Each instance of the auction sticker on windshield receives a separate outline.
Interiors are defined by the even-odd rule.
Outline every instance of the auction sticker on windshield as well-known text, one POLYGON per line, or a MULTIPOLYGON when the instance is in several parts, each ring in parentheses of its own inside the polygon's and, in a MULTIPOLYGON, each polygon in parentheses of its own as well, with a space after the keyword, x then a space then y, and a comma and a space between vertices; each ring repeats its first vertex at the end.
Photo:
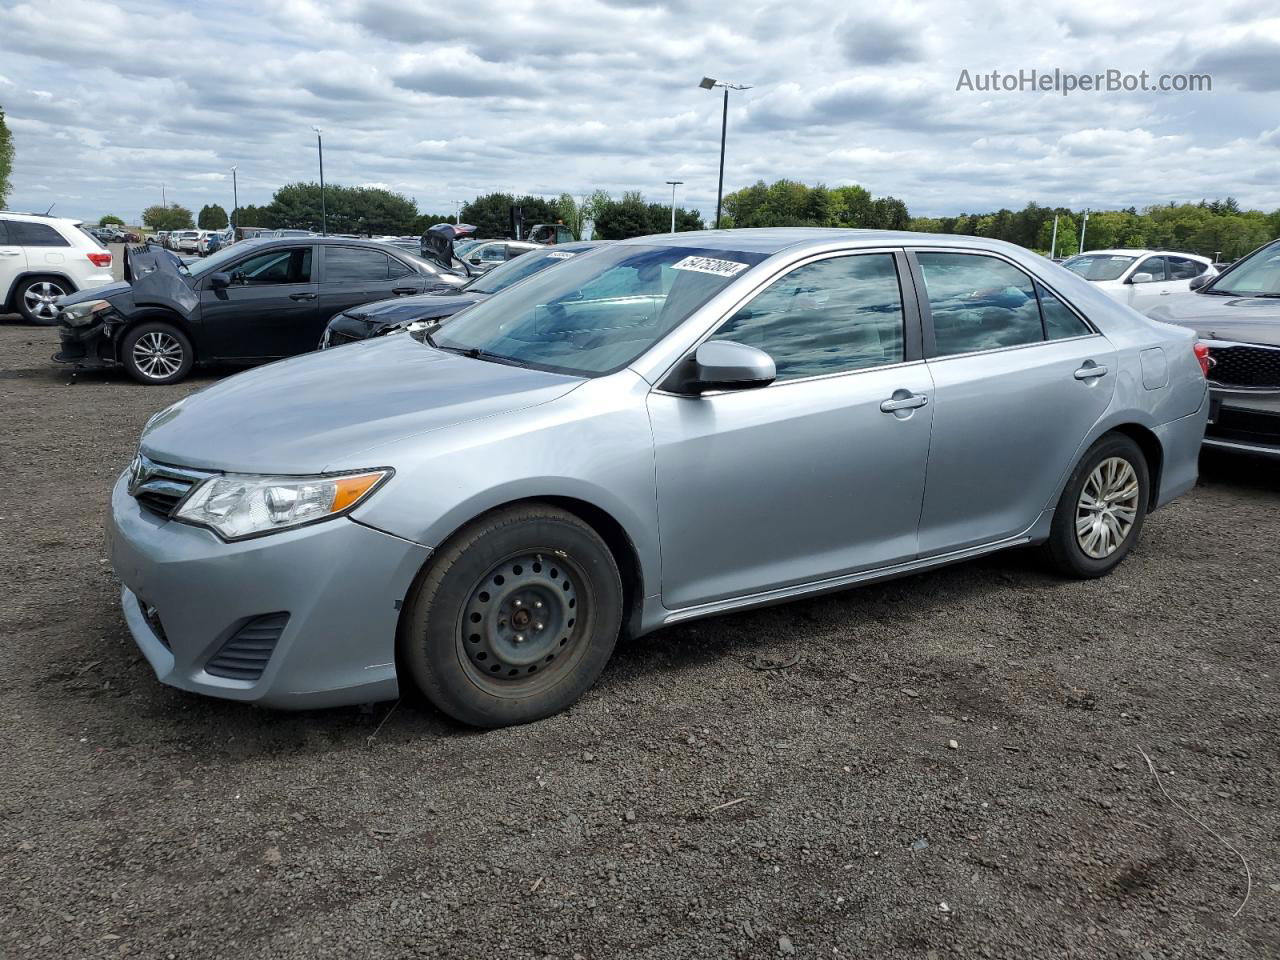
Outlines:
POLYGON ((560 259, 568 259, 575 256, 574 252, 560 251, 556 251, 548 254, 549 258, 560 259))
POLYGON ((748 268, 749 264, 733 261, 717 259, 700 256, 689 256, 671 266, 672 269, 698 272, 727 277, 735 276, 744 270, 748 268))

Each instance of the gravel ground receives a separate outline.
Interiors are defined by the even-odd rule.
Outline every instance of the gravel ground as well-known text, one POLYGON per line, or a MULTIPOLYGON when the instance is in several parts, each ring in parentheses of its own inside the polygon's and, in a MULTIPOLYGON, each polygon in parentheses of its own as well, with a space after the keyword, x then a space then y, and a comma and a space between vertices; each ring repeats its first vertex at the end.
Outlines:
POLYGON ((1149 520, 1138 549, 1112 578, 1064 583, 1017 553, 825 598, 682 626, 621 646, 600 684, 571 712, 524 728, 477 734, 414 704, 284 715, 200 698, 160 686, 126 634, 100 528, 108 490, 150 413, 212 378, 169 388, 139 388, 120 375, 71 375, 50 363, 54 331, 0 323, 0 375, 7 495, 0 499, 0 575, 9 588, 0 607, 0 890, 0 955, 15 957, 333 957, 566 958, 660 957, 1093 958, 1274 957, 1280 954, 1278 610, 1280 467, 1259 460, 1205 459, 1201 486, 1149 520), (1253 880, 1249 904, 1241 860, 1163 798, 1139 748, 1149 753, 1169 793, 1247 857, 1253 880))

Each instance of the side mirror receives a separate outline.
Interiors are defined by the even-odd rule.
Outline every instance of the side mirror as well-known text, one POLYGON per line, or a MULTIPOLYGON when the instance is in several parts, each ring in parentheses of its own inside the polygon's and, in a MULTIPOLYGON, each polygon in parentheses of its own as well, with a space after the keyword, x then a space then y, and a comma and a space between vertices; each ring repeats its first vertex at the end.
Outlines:
POLYGON ((766 353, 754 347, 731 341, 708 341, 699 346, 693 355, 678 366, 672 388, 681 393, 700 393, 716 390, 739 390, 763 387, 773 383, 777 375, 775 361, 766 353))
POLYGON ((1213 278, 1207 273, 1203 273, 1191 279, 1189 283, 1189 287, 1192 291, 1197 290, 1203 287, 1213 278))
POLYGON ((1154 277, 1151 273, 1141 272, 1135 274, 1130 278, 1129 282, 1133 284, 1149 283, 1154 281, 1154 277))
POLYGON ((225 272, 215 272, 210 275, 209 280, 209 288, 215 290, 225 289, 230 286, 232 279, 231 275, 225 272))

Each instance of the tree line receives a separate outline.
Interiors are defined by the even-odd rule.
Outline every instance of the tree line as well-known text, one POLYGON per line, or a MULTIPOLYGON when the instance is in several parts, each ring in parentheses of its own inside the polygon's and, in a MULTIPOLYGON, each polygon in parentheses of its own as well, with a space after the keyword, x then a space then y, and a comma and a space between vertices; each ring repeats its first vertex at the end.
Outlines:
MULTIPOLYGON (((912 217, 904 201, 891 196, 876 197, 859 185, 830 187, 782 179, 767 185, 763 180, 724 196, 722 226, 728 228, 794 226, 865 228, 973 235, 1011 242, 1046 254, 1069 255, 1078 251, 1083 228, 1086 250, 1119 247, 1171 249, 1233 259, 1280 235, 1280 211, 1243 210, 1234 198, 1096 212, 1028 203, 1024 208, 944 217, 912 217)), ((594 238, 617 239, 668 232, 672 228, 670 203, 648 201, 638 190, 617 197, 599 190, 576 197, 566 192, 555 198, 498 192, 482 195, 461 206, 460 220, 476 226, 480 237, 502 237, 511 234, 510 208, 520 206, 526 229, 537 223, 564 223, 579 238, 591 224, 594 238)), ((155 206, 144 212, 143 223, 155 230, 222 229, 233 219, 237 226, 320 230, 322 222, 320 190, 318 183, 293 183, 279 188, 268 204, 245 206, 229 214, 220 204, 205 205, 197 216, 181 205, 155 206)), ((420 213, 413 199, 383 188, 325 185, 324 216, 329 233, 418 236, 433 224, 453 221, 450 214, 420 213)), ((675 210, 676 231, 700 230, 706 225, 699 211, 680 207, 675 210)))

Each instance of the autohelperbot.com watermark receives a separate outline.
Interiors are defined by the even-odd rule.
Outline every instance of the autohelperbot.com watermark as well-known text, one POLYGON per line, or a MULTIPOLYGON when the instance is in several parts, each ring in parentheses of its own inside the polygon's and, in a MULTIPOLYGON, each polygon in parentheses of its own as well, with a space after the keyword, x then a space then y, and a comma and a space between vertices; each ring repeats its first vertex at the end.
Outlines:
POLYGON ((1141 92, 1162 93, 1212 92, 1212 76, 1208 74, 1187 73, 1153 74, 1145 70, 1134 73, 1116 69, 1093 73, 1074 73, 1055 68, 1051 71, 1033 69, 1005 72, 997 70, 978 72, 961 69, 955 91, 990 93, 1015 92, 1059 93, 1064 97, 1076 92, 1125 93, 1141 92))

